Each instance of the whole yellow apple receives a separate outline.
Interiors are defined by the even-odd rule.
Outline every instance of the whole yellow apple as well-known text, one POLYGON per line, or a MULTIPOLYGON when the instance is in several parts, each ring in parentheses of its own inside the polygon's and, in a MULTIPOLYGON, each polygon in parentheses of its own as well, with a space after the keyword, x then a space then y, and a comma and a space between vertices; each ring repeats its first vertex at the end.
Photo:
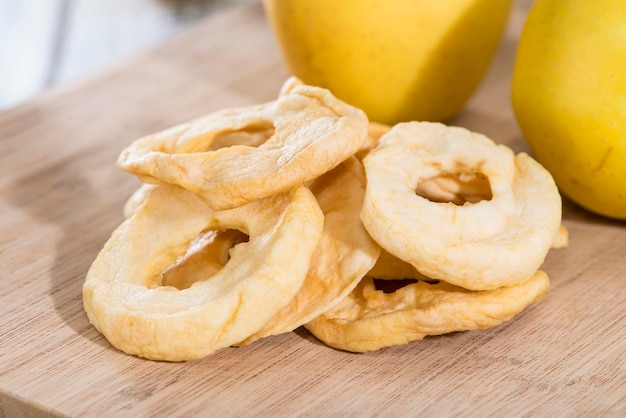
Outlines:
POLYGON ((626 0, 537 0, 530 11, 519 43, 512 83, 512 103, 520 127, 536 159, 552 173, 563 194, 589 210, 608 217, 626 220, 626 0))
POLYGON ((372 120, 389 124, 413 120, 444 121, 456 114, 470 97, 484 75, 495 52, 507 21, 512 0, 264 0, 266 14, 273 29, 290 71, 306 83, 328 88, 339 98, 364 110, 372 120))

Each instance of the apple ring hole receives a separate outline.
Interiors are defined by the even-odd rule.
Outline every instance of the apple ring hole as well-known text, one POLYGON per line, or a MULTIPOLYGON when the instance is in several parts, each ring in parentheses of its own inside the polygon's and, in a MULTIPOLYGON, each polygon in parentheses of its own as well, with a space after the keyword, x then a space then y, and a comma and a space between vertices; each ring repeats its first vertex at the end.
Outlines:
POLYGON ((476 203, 482 201, 490 201, 493 197, 492 191, 488 177, 480 172, 460 172, 456 173, 445 173, 425 180, 417 185, 414 193, 435 203, 452 203, 458 206, 462 206, 467 203, 476 203))
POLYGON ((219 149, 236 145, 243 145, 253 147, 258 147, 264 143, 275 134, 275 127, 271 121, 260 121, 260 122, 247 126, 243 129, 222 131, 215 137, 207 151, 214 151, 219 149))
POLYGON ((171 286, 181 290, 191 287, 194 283, 210 279, 227 264, 230 259, 230 251, 238 244, 248 242, 250 236, 236 229, 229 229, 225 230, 210 230, 202 232, 189 245, 185 254, 163 272, 161 283, 164 286, 171 286))

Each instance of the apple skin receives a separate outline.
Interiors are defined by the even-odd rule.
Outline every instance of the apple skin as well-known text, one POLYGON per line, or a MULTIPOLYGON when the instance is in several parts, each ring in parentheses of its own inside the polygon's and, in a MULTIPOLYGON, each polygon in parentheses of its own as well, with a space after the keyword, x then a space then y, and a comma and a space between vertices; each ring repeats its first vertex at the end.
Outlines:
POLYGON ((626 219, 626 0, 537 0, 529 14, 520 38, 512 79, 512 104, 518 123, 535 158, 551 172, 562 193, 589 211, 611 218, 626 219))
POLYGON ((445 121, 455 115, 464 105, 481 81, 494 55, 507 22, 511 7, 512 0, 264 0, 265 11, 290 71, 307 84, 328 88, 339 98, 364 110, 371 120, 389 124, 412 120, 445 121))

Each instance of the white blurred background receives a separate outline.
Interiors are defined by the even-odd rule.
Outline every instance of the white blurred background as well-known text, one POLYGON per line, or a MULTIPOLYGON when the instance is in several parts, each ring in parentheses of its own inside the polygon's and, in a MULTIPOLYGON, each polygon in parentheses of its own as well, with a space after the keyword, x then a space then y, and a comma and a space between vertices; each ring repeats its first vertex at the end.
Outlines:
POLYGON ((184 28, 204 18, 208 15, 238 4, 257 0, 0 0, 0 111, 10 108, 35 96, 50 87, 96 71, 124 58, 147 49, 164 40, 184 28))

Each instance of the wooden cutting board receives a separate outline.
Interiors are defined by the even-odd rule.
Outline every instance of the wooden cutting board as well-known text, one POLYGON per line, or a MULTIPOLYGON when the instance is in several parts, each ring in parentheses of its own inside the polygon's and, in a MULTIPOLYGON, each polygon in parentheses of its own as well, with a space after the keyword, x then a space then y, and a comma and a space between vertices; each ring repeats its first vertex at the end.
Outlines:
MULTIPOLYGON (((88 79, 53 91, 19 108, 0 114, 0 263, 0 416, 265 416, 294 415, 317 416, 626 416, 626 224, 593 216, 565 200, 564 223, 570 232, 570 247, 550 252, 544 266, 553 281, 547 297, 509 322, 490 330, 455 333, 366 354, 351 354, 327 348, 303 329, 259 341, 249 347, 224 349, 202 360, 184 363, 163 363, 143 360, 117 351, 89 324, 82 308, 81 287, 88 268, 113 229, 122 221, 122 204, 140 182, 116 167, 116 155, 135 138, 214 110, 273 99, 287 75, 258 3, 213 17, 157 49, 88 79)), ((485 133, 518 151, 526 149, 510 108, 508 91, 516 43, 530 1, 518 2, 506 36, 486 80, 463 112, 452 122, 485 133)))

